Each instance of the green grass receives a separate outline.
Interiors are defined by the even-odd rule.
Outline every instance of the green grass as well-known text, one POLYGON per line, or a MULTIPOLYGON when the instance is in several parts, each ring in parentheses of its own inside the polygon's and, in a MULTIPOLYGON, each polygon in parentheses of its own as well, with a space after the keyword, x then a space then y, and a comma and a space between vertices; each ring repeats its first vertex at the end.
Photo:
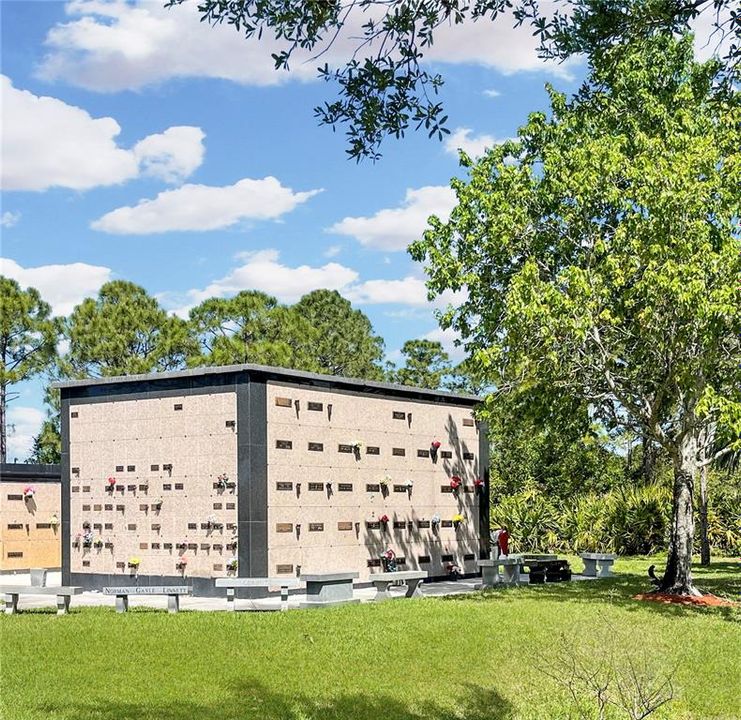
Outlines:
MULTIPOLYGON (((183 612, 173 617, 161 611, 133 610, 123 617, 103 608, 73 610, 68 618, 41 611, 1 618, 0 716, 5 719, 86 720, 227 720, 233 718, 263 720, 470 720, 571 718, 566 692, 538 668, 549 667, 563 635, 576 650, 600 656, 608 650, 620 658, 646 651, 657 673, 675 668, 675 699, 651 718, 741 719, 741 612, 736 608, 700 609, 633 601, 630 596, 648 588, 644 579, 649 560, 636 558, 616 563, 617 578, 591 582, 499 589, 458 598, 428 599, 285 613, 222 613, 183 612)), ((729 560, 695 572, 699 587, 738 599, 741 586, 738 563, 729 560)))

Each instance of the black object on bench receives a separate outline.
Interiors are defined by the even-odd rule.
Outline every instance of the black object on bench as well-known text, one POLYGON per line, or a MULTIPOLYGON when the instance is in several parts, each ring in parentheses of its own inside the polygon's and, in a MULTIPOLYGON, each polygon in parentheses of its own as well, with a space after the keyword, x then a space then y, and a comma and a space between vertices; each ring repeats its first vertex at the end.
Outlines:
POLYGON ((527 560, 523 563, 529 568, 529 580, 530 584, 542 584, 546 582, 554 582, 567 581, 571 580, 572 573, 567 560, 527 560))

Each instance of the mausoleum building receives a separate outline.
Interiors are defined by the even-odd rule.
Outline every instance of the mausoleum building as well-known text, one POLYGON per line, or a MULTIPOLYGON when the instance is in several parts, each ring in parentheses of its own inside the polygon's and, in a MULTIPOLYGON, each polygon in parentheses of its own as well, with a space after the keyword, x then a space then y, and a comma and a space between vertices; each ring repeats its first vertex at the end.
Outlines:
POLYGON ((476 574, 476 561, 488 553, 488 448, 485 428, 474 419, 477 397, 254 365, 242 365, 60 383, 62 423, 62 583, 92 588, 116 584, 192 584, 195 594, 216 594, 213 579, 231 574, 244 577, 288 576, 345 570, 359 571, 361 583, 382 567, 382 555, 391 549, 399 568, 427 570, 431 578, 446 576, 454 565, 464 574, 476 574))

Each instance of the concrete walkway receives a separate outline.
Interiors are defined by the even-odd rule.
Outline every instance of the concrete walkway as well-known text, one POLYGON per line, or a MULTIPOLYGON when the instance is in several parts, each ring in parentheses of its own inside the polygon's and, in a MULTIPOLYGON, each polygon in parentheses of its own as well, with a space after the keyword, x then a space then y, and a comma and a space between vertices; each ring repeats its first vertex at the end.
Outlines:
MULTIPOLYGON (((479 578, 421 584, 420 593, 422 597, 437 597, 473 593, 481 582, 479 578)), ((228 611, 226 597, 193 597, 183 596, 180 601, 180 610, 213 611, 228 611)), ((96 592, 88 591, 74 597, 71 604, 71 611, 83 607, 106 607, 115 608, 115 596, 109 596, 96 592)), ((236 611, 276 611, 280 609, 279 595, 257 599, 236 599, 236 611)), ((19 598, 19 610, 41 608, 56 608, 54 596, 42 595, 24 595, 19 598)), ((167 610, 167 596, 143 596, 139 597, 132 595, 129 600, 129 608, 144 607, 167 610)), ((354 595, 362 602, 372 602, 376 593, 375 588, 355 588, 354 595)), ((289 609, 298 609, 301 602, 306 600, 306 594, 294 594, 289 597, 289 609)), ((403 597, 406 587, 390 587, 391 596, 403 597)), ((584 581, 597 579, 574 574, 571 581, 584 581)))

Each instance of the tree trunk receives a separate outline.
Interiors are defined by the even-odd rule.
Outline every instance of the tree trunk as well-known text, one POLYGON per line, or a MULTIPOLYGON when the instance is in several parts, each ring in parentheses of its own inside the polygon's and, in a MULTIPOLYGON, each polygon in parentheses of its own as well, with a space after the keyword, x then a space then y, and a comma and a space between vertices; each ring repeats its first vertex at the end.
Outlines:
POLYGON ((4 463, 7 462, 7 438, 6 415, 6 386, 3 382, 0 386, 0 462, 4 463))
POLYGON ((653 442, 647 435, 643 435, 641 440, 642 446, 641 474, 644 482, 649 483, 653 481, 655 476, 656 448, 653 442))
POLYGON ((700 495, 699 518, 700 532, 701 558, 700 565, 709 567, 711 558, 710 547, 708 533, 708 503, 707 480, 707 474, 708 470, 707 466, 703 466, 700 470, 700 495))
POLYGON ((673 513, 667 563, 664 575, 658 589, 661 592, 683 595, 701 595, 693 586, 691 568, 694 532, 693 503, 694 481, 696 470, 697 439, 689 433, 684 439, 674 460, 673 513))

